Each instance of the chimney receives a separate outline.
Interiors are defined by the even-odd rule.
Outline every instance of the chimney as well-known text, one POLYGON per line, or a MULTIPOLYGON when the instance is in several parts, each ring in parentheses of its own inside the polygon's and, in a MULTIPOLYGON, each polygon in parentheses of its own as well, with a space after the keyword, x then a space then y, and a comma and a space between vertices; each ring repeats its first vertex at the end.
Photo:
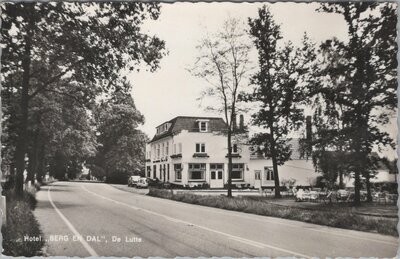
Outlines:
POLYGON ((239 129, 240 131, 244 131, 244 118, 243 114, 241 114, 239 120, 239 129))
POLYGON ((237 120, 235 112, 233 115, 233 119, 232 123, 233 131, 236 131, 237 129, 237 120))
POLYGON ((312 120, 311 116, 307 116, 306 119, 306 139, 309 141, 313 140, 312 139, 312 120))

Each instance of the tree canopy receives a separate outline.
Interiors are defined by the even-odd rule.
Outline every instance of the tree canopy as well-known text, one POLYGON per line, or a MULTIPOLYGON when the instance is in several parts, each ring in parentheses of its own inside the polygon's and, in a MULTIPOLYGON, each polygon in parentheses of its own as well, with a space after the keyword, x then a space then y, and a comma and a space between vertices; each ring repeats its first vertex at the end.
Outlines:
MULTIPOLYGON (((6 86, 10 88, 7 92, 17 101, 19 107, 14 107, 16 112, 9 117, 10 121, 9 126, 18 125, 16 133, 12 136, 14 153, 9 164, 16 167, 16 190, 21 194, 23 181, 23 172, 25 168, 25 157, 28 151, 29 135, 29 127, 34 115, 33 104, 46 96, 51 96, 50 101, 54 101, 60 96, 68 97, 70 101, 76 102, 86 109, 82 114, 92 109, 96 101, 100 96, 111 95, 119 91, 127 93, 131 91, 129 84, 118 84, 121 77, 121 71, 138 69, 140 64, 144 64, 152 71, 158 68, 160 59, 165 55, 165 42, 156 37, 142 32, 141 27, 144 19, 157 19, 160 12, 158 3, 125 3, 121 2, 97 3, 77 3, 56 2, 52 3, 7 3, 2 5, 2 26, 1 30, 3 51, 1 72, 6 86)), ((62 140, 76 141, 79 134, 70 128, 62 140)), ((77 115, 76 107, 68 107, 77 115)), ((61 115, 62 119, 69 120, 61 115)), ((11 103, 8 108, 12 109, 11 103)))

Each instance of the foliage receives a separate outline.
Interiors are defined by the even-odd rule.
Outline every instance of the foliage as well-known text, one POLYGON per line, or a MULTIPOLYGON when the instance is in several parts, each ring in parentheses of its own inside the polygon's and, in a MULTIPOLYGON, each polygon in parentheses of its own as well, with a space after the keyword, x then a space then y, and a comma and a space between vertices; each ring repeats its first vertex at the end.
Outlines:
POLYGON ((227 126, 227 137, 228 163, 229 170, 228 177, 228 196, 231 197, 231 189, 232 181, 231 177, 232 165, 232 137, 234 129, 234 123, 238 108, 238 100, 239 94, 244 85, 244 81, 249 69, 249 55, 250 45, 246 44, 247 37, 238 19, 231 18, 225 21, 220 31, 212 35, 208 35, 202 40, 197 48, 199 53, 193 68, 189 71, 195 76, 203 79, 209 83, 209 87, 203 93, 201 98, 207 96, 216 99, 212 106, 208 106, 207 109, 223 113, 227 126), (216 106, 215 103, 222 104, 216 106))
MULTIPOLYGON (((97 97, 120 91, 128 92, 132 89, 121 88, 129 85, 116 84, 123 69, 136 70, 142 62, 152 71, 158 68, 160 58, 164 55, 165 43, 157 37, 148 35, 140 30, 144 19, 158 19, 160 6, 156 3, 119 3, 115 2, 101 3, 73 3, 59 2, 55 3, 7 3, 1 6, 2 12, 2 27, 1 31, 3 51, 2 56, 2 74, 10 101, 5 105, 8 113, 6 135, 8 144, 5 155, 12 172, 16 166, 16 188, 21 195, 26 152, 30 158, 28 171, 37 172, 39 166, 42 170, 48 162, 44 162, 45 153, 64 157, 63 167, 73 166, 77 172, 82 161, 82 156, 71 165, 66 165, 64 161, 77 155, 71 147, 75 144, 92 138, 86 131, 75 128, 63 128, 59 124, 50 135, 60 135, 57 144, 67 144, 67 149, 55 151, 46 145, 36 149, 35 144, 46 138, 46 128, 36 127, 40 124, 32 116, 42 108, 36 104, 54 102, 58 95, 70 98, 71 105, 78 103, 87 109, 91 109, 97 97), (32 120, 37 123, 29 130, 32 120), (10 134, 13 128, 17 129, 14 134, 10 134), (48 99, 42 102, 41 98, 48 99)), ((61 107, 56 103, 51 107, 59 111, 55 119, 59 116, 64 119, 66 102, 61 107)), ((77 111, 70 107, 69 111, 77 116, 84 114, 87 110, 77 111)), ((91 149, 92 145, 86 145, 91 149)))
POLYGON ((388 133, 381 131, 380 127, 388 123, 390 117, 397 104, 396 90, 397 86, 396 70, 397 66, 396 55, 397 51, 396 36, 396 9, 394 4, 382 3, 362 2, 364 3, 325 3, 321 5, 320 11, 342 15, 348 27, 349 42, 342 42, 336 39, 331 39, 321 44, 320 50, 323 57, 318 70, 319 78, 319 83, 310 84, 309 93, 314 96, 319 95, 316 99, 316 112, 314 117, 317 130, 314 137, 315 147, 319 150, 342 151, 347 153, 346 158, 350 165, 349 171, 353 171, 355 179, 355 203, 360 204, 360 178, 362 174, 369 180, 370 163, 369 158, 373 147, 379 145, 394 145, 388 133))
POLYGON ((255 134, 251 141, 253 144, 261 146, 265 156, 272 159, 275 184, 275 196, 280 197, 278 165, 283 165, 285 161, 289 160, 291 155, 291 146, 287 143, 291 140, 287 136, 290 131, 298 128, 304 121, 303 111, 298 105, 303 99, 301 79, 309 69, 308 63, 313 57, 313 47, 306 36, 303 38, 303 49, 296 48, 289 42, 281 46, 282 34, 281 36, 280 26, 276 24, 270 11, 265 5, 258 12, 259 17, 255 19, 249 18, 250 34, 258 52, 258 60, 259 66, 258 71, 251 77, 251 84, 255 86, 253 93, 242 96, 244 101, 251 102, 257 102, 259 108, 252 116, 254 125, 267 129, 264 132, 255 134))
MULTIPOLYGON (((137 110, 131 95, 122 92, 118 92, 110 99, 105 101, 98 105, 94 112, 97 128, 97 140, 100 145, 99 150, 94 159, 94 166, 92 172, 97 177, 106 176, 107 181, 114 181, 125 183, 130 175, 134 174, 138 174, 144 171, 145 144, 148 139, 146 135, 138 129, 139 125, 144 123, 144 116, 137 110), (102 171, 97 169, 102 167, 102 171)), ((122 83, 128 84, 126 81, 122 83)))
POLYGON ((280 183, 284 186, 289 187, 293 187, 295 185, 296 181, 297 180, 293 178, 290 178, 286 179, 282 179, 280 183))

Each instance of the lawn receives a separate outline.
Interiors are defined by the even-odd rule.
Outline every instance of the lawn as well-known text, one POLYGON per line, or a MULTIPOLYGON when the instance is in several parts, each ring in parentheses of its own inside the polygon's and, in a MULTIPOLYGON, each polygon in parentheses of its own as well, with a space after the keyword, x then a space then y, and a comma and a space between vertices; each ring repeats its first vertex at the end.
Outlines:
MULTIPOLYGON (((187 193, 181 193, 173 194, 170 190, 156 189, 150 189, 149 194, 151 196, 169 199, 193 204, 243 212, 300 221, 333 227, 385 234, 386 235, 398 236, 397 229, 398 217, 391 217, 361 214, 363 212, 373 210, 373 205, 356 208, 353 207, 348 204, 326 204, 321 203, 307 206, 305 203, 300 203, 290 202, 289 198, 280 199, 276 199, 261 197, 236 197, 230 198, 223 196, 198 195, 187 193)), ((392 206, 392 212, 395 207, 397 213, 397 206, 392 206)))
POLYGON ((278 199, 271 197, 264 197, 250 196, 245 198, 283 206, 294 207, 303 209, 310 210, 326 211, 335 210, 335 212, 349 212, 361 215, 370 216, 392 218, 398 219, 398 210, 396 204, 370 203, 362 203, 361 206, 354 207, 352 203, 330 203, 326 204, 321 202, 296 202, 293 197, 278 199))

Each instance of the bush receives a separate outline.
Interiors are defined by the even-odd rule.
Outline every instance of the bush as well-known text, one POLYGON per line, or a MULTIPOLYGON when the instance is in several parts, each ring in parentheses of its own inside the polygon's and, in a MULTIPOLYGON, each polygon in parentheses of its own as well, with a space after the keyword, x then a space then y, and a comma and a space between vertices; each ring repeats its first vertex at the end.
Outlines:
POLYGON ((39 255, 41 250, 44 245, 44 238, 40 229, 39 225, 32 212, 36 206, 35 189, 37 188, 33 187, 32 188, 24 192, 23 197, 18 197, 10 190, 6 191, 7 208, 6 206, 7 214, 7 224, 2 226, 3 242, 2 242, 4 251, 3 252, 4 255, 15 256, 24 256, 29 257, 39 255), (41 238, 39 241, 24 241, 25 236, 41 238))
POLYGON ((150 189, 149 194, 151 196, 170 199, 178 201, 206 206, 255 214, 282 218, 329 226, 348 229, 376 232, 394 236, 398 236, 397 229, 397 222, 390 219, 367 217, 353 213, 350 211, 342 212, 313 210, 276 204, 269 203, 262 201, 249 198, 230 198, 223 196, 204 196, 187 193, 181 193, 173 194, 171 191, 158 189, 150 189))

